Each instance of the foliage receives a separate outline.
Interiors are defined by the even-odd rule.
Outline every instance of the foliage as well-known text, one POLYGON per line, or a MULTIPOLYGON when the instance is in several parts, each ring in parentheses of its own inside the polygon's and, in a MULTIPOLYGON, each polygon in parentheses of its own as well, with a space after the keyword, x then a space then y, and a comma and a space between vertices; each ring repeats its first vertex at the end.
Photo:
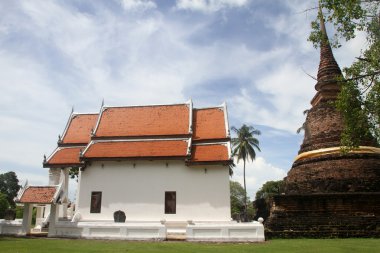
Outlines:
POLYGON ((19 206, 17 205, 15 209, 16 213, 16 219, 20 219, 23 218, 23 214, 24 208, 23 206, 19 206))
POLYGON ((71 179, 74 179, 78 180, 79 171, 79 167, 71 167, 69 171, 69 175, 71 179))
POLYGON ((230 195, 231 211, 232 215, 236 214, 240 214, 244 209, 244 193, 245 195, 244 189, 239 182, 234 181, 230 181, 230 195))
POLYGON ((6 195, 2 193, 0 193, 0 219, 3 219, 4 217, 5 212, 9 207, 10 206, 8 201, 6 195))
POLYGON ((43 238, 20 238, 0 237, 1 253, 12 253, 17 252, 24 253, 64 253, 68 252, 72 253, 91 252, 103 253, 107 252, 120 253, 124 252, 135 253, 155 252, 158 253, 172 253, 176 252, 187 253, 193 252, 202 253, 212 252, 225 253, 267 253, 271 252, 290 253, 322 253, 326 252, 364 253, 377 252, 380 247, 380 240, 376 239, 361 238, 341 239, 275 239, 265 243, 198 243, 184 242, 178 243, 156 242, 143 242, 116 240, 92 240, 78 239, 72 240, 68 239, 62 240, 63 239, 43 238))
POLYGON ((336 106, 341 113, 343 117, 345 124, 342 134, 341 139, 341 144, 343 151, 347 151, 359 145, 362 140, 367 140, 371 139, 371 134, 368 119, 365 112, 362 107, 363 101, 358 88, 357 83, 351 81, 347 81, 342 87, 341 93, 340 93, 336 102, 336 106))
POLYGON ((342 91, 338 98, 337 107, 342 114, 344 121, 344 130, 341 141, 342 146, 350 148, 357 147, 363 138, 367 138, 370 134, 375 137, 378 144, 380 144, 380 132, 379 128, 380 122, 380 18, 380 0, 374 0, 360 1, 358 0, 320 0, 320 5, 324 12, 323 14, 319 13, 318 18, 312 22, 312 31, 309 38, 317 48, 323 38, 319 28, 319 21, 320 15, 323 15, 326 21, 334 26, 335 32, 333 39, 330 43, 334 47, 340 47, 342 40, 350 40, 355 38, 359 31, 365 32, 366 38, 366 43, 356 61, 349 67, 343 69, 344 79, 339 81, 342 83, 342 91))
POLYGON ((252 161, 256 158, 256 154, 255 149, 260 150, 259 144, 259 140, 253 136, 258 135, 262 134, 261 133, 260 131, 251 126, 248 126, 244 124, 239 130, 235 127, 230 128, 235 132, 237 136, 236 138, 232 138, 232 145, 234 149, 233 151, 233 155, 237 157, 237 161, 239 162, 241 160, 246 161, 249 157, 252 161))
POLYGON ((33 207, 32 212, 32 221, 31 222, 32 226, 35 226, 36 222, 37 212, 37 207, 33 207))
POLYGON ((20 188, 19 181, 15 172, 11 171, 3 174, 0 174, 0 192, 4 194, 5 194, 9 204, 13 207, 15 207, 15 204, 14 199, 17 195, 18 192, 20 188))
POLYGON ((244 216, 246 221, 248 220, 247 213, 248 212, 247 208, 247 198, 245 170, 246 161, 249 157, 253 161, 256 157, 256 153, 255 149, 260 150, 259 144, 259 140, 253 136, 262 134, 260 131, 251 126, 248 126, 244 124, 239 130, 235 127, 231 128, 237 136, 236 138, 232 138, 233 156, 237 156, 237 161, 243 160, 243 167, 244 189, 244 199, 245 209, 244 216))
MULTIPOLYGON (((244 201, 245 193, 244 189, 240 183, 235 181, 230 181, 230 193, 231 213, 232 217, 240 220, 241 215, 244 214, 244 207, 245 209, 244 201)), ((247 198, 247 203, 248 207, 247 212, 248 220, 252 220, 254 216, 255 211, 253 208, 252 202, 250 200, 248 196, 247 198)))
POLYGON ((235 163, 231 163, 230 165, 229 163, 229 173, 230 177, 232 177, 234 172, 233 171, 236 166, 236 164, 235 163))
POLYGON ((275 195, 281 194, 282 188, 284 183, 283 179, 278 181, 268 181, 262 185, 262 186, 256 193, 254 204, 254 206, 257 210, 256 214, 255 219, 257 219, 261 216, 265 220, 269 217, 270 213, 270 197, 274 196, 275 195))
POLYGON ((282 180, 278 180, 280 181, 268 181, 265 183, 263 185, 256 193, 256 197, 255 195, 256 200, 259 199, 267 199, 272 196, 280 194, 281 192, 284 181, 282 180))

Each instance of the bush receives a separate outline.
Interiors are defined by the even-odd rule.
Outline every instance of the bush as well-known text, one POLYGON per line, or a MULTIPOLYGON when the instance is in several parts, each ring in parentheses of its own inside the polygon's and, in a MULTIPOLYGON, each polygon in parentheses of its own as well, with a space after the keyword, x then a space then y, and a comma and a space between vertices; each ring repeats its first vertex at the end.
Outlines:
POLYGON ((23 218, 23 214, 24 208, 23 206, 16 206, 16 210, 15 208, 16 214, 16 219, 21 219, 23 218))
POLYGON ((5 194, 1 193, 0 194, 0 219, 3 219, 4 217, 5 211, 10 207, 9 203, 5 194))

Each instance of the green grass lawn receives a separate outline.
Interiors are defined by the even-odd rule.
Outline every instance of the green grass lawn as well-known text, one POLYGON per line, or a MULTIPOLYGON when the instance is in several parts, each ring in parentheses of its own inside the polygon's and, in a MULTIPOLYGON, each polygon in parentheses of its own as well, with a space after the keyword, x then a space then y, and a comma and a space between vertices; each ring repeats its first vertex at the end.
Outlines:
POLYGON ((230 253, 237 252, 241 253, 248 252, 252 253, 269 252, 286 252, 293 253, 318 252, 347 253, 351 252, 358 253, 364 252, 373 253, 380 252, 380 239, 288 239, 290 240, 277 239, 271 240, 264 243, 198 243, 176 242, 136 242, 120 241, 98 240, 62 239, 34 238, 22 238, 0 237, 0 253, 42 253, 46 252, 51 253, 56 253, 67 252, 71 253, 82 252, 94 252, 92 253, 109 252, 115 253, 124 252, 163 252, 167 253, 174 252, 194 252, 198 253, 207 252, 226 252, 230 253))

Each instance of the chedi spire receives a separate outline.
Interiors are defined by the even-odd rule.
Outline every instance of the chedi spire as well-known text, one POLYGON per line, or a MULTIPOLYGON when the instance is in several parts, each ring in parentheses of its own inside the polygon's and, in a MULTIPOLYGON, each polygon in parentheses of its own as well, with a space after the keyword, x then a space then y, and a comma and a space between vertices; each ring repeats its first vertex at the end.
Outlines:
POLYGON ((341 70, 334 57, 327 33, 322 12, 320 7, 319 11, 320 21, 320 25, 322 37, 320 47, 320 60, 318 72, 317 77, 317 83, 315 86, 317 93, 311 102, 312 105, 314 106, 322 101, 327 101, 336 98, 340 91, 340 85, 337 80, 342 76, 341 70))

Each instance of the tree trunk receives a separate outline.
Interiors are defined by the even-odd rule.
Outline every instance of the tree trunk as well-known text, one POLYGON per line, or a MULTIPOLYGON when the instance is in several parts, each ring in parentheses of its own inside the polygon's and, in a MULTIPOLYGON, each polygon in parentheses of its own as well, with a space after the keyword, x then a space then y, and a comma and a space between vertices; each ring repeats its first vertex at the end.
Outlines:
POLYGON ((244 164, 243 169, 244 185, 244 222, 247 222, 248 221, 247 212, 247 195, 246 184, 245 167, 246 162, 244 158, 243 163, 244 164))

